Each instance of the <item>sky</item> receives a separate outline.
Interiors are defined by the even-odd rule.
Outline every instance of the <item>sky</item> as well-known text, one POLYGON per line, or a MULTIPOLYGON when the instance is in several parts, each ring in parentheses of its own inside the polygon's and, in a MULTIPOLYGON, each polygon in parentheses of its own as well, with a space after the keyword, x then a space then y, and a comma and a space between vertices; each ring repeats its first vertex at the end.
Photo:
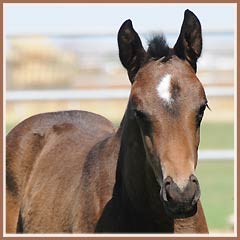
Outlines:
POLYGON ((123 22, 127 19, 132 19, 134 28, 140 31, 149 31, 178 32, 181 26, 185 8, 194 12, 200 20, 203 31, 233 31, 235 26, 236 14, 236 4, 147 4, 8 4, 4 3, 4 30, 6 35, 23 34, 70 34, 100 32, 107 32, 116 33, 123 22))

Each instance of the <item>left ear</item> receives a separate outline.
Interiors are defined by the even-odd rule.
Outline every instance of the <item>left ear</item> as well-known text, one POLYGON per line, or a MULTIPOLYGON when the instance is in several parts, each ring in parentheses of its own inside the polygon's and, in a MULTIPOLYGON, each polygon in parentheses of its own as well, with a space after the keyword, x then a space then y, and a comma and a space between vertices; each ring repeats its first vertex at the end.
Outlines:
POLYGON ((196 73, 197 67, 197 59, 200 57, 202 49, 202 36, 201 25, 197 17, 190 10, 186 10, 184 14, 184 18, 181 29, 180 34, 176 43, 174 47, 175 54, 180 58, 188 61, 196 73))
POLYGON ((147 55, 142 45, 142 43, 140 38, 137 33, 133 28, 131 20, 126 20, 122 25, 118 33, 118 37, 119 55, 121 62, 126 69, 127 69, 130 81, 133 83, 135 75, 144 63, 146 59, 146 55, 147 55))

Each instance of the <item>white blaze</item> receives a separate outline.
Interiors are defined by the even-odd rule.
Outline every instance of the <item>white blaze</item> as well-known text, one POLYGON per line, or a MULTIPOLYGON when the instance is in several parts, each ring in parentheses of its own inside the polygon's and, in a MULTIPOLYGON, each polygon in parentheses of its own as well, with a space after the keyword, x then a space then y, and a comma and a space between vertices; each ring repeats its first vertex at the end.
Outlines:
POLYGON ((170 87, 171 83, 171 76, 170 74, 166 74, 163 78, 161 78, 159 83, 157 87, 158 94, 160 98, 161 98, 168 103, 172 103, 171 102, 173 99, 171 97, 170 87))

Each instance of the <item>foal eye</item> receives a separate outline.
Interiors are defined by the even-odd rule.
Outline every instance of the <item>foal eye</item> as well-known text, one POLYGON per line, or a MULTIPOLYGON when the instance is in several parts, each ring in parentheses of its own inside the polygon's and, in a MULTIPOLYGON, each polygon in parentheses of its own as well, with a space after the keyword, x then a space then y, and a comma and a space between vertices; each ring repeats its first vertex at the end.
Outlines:
POLYGON ((199 127, 203 117, 205 109, 206 109, 207 105, 207 103, 203 105, 199 108, 196 118, 197 127, 199 127))
POLYGON ((142 111, 138 110, 134 110, 134 114, 136 118, 142 119, 146 117, 144 113, 142 111))
POLYGON ((134 113, 135 117, 140 120, 147 121, 148 119, 147 115, 142 111, 140 110, 135 110, 134 113))
POLYGON ((134 110, 134 114, 135 118, 136 119, 144 134, 148 135, 151 127, 151 123, 150 116, 146 113, 140 110, 134 110))

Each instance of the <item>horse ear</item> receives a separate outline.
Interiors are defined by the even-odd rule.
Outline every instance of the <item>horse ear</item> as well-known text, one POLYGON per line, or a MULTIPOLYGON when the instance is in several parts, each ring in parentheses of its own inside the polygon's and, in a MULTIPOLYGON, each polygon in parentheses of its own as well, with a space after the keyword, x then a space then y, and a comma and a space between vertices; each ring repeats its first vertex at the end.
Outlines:
POLYGON ((132 83, 133 83, 134 79, 134 77, 139 69, 145 61, 146 57, 146 53, 142 45, 142 43, 138 35, 133 28, 131 20, 126 20, 122 25, 119 30, 118 35, 118 39, 119 55, 121 62, 126 69, 127 69, 129 78, 132 83))
POLYGON ((202 36, 201 25, 198 19, 195 15, 194 13, 187 9, 184 14, 184 18, 181 29, 180 34, 176 43, 174 47, 175 53, 178 57, 185 60, 185 59, 190 63, 196 73, 197 67, 197 59, 200 57, 202 49, 202 36))

